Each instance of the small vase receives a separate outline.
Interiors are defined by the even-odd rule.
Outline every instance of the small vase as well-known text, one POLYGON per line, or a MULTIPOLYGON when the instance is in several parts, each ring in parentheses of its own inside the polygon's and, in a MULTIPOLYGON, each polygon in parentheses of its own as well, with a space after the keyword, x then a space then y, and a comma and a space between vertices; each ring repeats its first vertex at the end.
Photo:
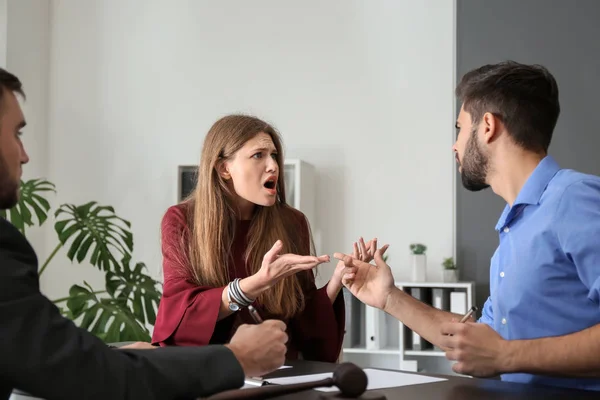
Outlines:
POLYGON ((426 273, 427 262, 426 261, 426 254, 411 254, 411 263, 412 281, 417 282, 422 282, 426 281, 427 274, 426 273))
POLYGON ((444 282, 452 283, 453 282, 458 282, 458 270, 456 269, 445 269, 443 272, 443 276, 444 282))

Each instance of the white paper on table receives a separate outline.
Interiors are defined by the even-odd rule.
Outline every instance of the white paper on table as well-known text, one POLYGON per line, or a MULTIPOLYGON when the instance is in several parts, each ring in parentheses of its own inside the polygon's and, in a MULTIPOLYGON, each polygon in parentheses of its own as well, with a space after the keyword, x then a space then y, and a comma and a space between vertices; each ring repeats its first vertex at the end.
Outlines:
MULTIPOLYGON (((368 378, 367 390, 379 389, 404 386, 444 381, 448 379, 393 371, 389 371, 373 369, 363 369, 368 378)), ((333 377, 333 373, 316 374, 288 377, 268 379, 269 383, 278 384, 291 384, 315 381, 333 377)), ((317 388, 315 390, 327 392, 340 391, 336 386, 317 388)))
MULTIPOLYGON (((245 381, 244 386, 241 388, 244 389, 263 386, 262 385, 263 381, 263 377, 256 377, 252 378, 246 378, 245 381)), ((293 368, 292 366, 288 366, 284 365, 278 368, 279 369, 284 369, 293 368)))

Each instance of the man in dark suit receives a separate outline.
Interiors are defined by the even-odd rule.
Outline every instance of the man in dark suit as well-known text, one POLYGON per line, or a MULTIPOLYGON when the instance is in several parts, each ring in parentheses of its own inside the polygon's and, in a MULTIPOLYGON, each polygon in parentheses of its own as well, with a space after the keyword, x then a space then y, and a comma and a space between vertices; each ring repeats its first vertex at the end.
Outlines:
MULTIPOLYGON (((40 293, 36 254, 24 236, 9 222, 0 217, 0 400, 8 398, 15 387, 36 396, 48 399, 103 399, 175 399, 205 396, 228 389, 241 387, 245 376, 257 376, 270 372, 283 365, 286 348, 285 324, 280 321, 266 321, 259 325, 241 326, 226 346, 180 347, 149 349, 126 349, 112 350, 96 337, 61 316, 57 308, 40 293)), ((23 94, 21 83, 15 76, 0 68, 0 209, 10 209, 18 200, 22 166, 29 160, 20 138, 20 131, 26 124, 15 94, 23 94)))

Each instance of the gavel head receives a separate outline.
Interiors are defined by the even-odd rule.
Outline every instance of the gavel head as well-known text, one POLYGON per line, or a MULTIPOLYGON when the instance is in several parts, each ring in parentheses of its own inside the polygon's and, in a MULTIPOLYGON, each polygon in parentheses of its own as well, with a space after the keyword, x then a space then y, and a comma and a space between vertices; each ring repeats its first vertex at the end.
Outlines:
POLYGON ((340 390, 343 396, 354 398, 361 396, 365 392, 368 383, 368 379, 364 371, 353 363, 345 362, 347 363, 342 363, 334 370, 333 377, 333 382, 340 390))

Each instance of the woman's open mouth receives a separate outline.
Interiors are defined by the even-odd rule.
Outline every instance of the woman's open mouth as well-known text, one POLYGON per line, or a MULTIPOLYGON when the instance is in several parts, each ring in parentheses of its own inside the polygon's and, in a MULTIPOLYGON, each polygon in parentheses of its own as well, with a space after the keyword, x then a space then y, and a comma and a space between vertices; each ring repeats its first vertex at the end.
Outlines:
POLYGON ((270 194, 276 194, 277 192, 276 185, 277 187, 277 178, 275 177, 271 177, 265 182, 263 186, 265 187, 270 194))

